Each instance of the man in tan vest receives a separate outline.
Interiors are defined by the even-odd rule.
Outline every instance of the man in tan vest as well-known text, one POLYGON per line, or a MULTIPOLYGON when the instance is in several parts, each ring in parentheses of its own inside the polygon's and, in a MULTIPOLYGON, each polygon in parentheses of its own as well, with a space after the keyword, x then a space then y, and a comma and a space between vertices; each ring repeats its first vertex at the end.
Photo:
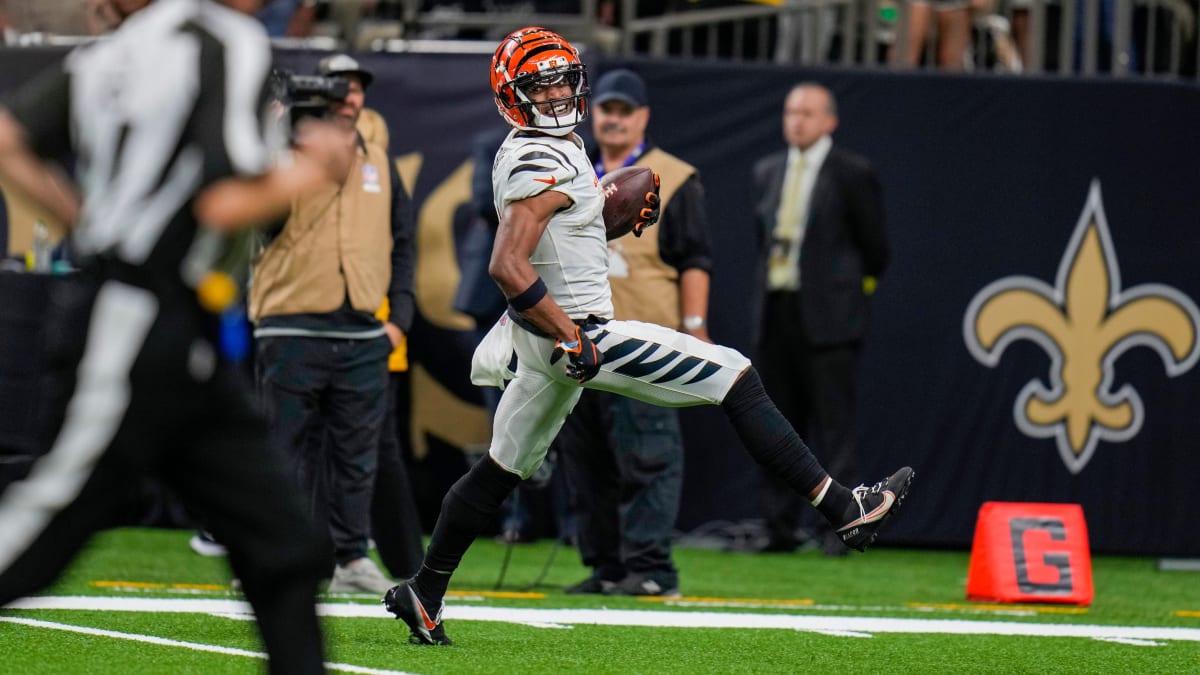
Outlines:
MULTIPOLYGON (((682 490, 683 448, 677 411, 597 390, 586 390, 555 442, 574 494, 579 520, 578 544, 583 563, 593 569, 593 575, 566 590, 570 593, 600 593, 662 596, 679 594, 678 572, 671 559, 671 542, 682 490)), ((648 166, 660 174, 661 217, 656 230, 643 237, 626 236, 609 242, 610 263, 609 276, 616 319, 651 322, 709 340, 706 328, 711 259, 703 190, 696 169, 652 144, 645 135, 650 113, 645 82, 631 70, 615 70, 600 77, 593 90, 593 130, 598 146, 591 155, 597 176, 630 165, 648 166)))
MULTIPOLYGON (((329 523, 336 565, 329 592, 384 592, 393 585, 367 556, 371 508, 381 430, 387 414, 388 354, 403 340, 413 318, 414 227, 410 201, 383 146, 365 141, 360 133, 356 161, 344 183, 308 193, 294 202, 289 219, 255 262, 249 309, 257 342, 257 372, 272 439, 281 456, 288 457, 318 519, 329 523), (386 298, 391 312, 385 322, 374 315, 386 298)), ((347 99, 330 103, 331 116, 353 126, 360 116, 372 75, 346 54, 325 57, 318 66, 319 75, 346 77, 351 84, 347 99)))

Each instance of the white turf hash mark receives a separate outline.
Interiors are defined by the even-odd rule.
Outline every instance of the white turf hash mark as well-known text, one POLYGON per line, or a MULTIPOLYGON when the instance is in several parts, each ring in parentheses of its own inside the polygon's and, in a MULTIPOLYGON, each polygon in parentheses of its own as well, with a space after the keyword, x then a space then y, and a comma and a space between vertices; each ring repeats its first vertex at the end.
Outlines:
MULTIPOLYGON (((96 636, 128 640, 162 646, 179 647, 204 652, 261 659, 268 658, 265 653, 234 648, 168 639, 147 635, 120 632, 102 629, 17 617, 5 616, 0 618, 0 622, 4 622, 96 636)), ((371 675, 409 675, 400 671, 381 670, 340 663, 327 662, 323 665, 330 670, 371 675)))
MULTIPOLYGON (((1200 642, 1200 628, 1185 628, 1036 623, 1009 621, 940 620, 842 616, 629 610, 539 609, 495 607, 446 606, 446 620, 468 620, 527 624, 596 625, 713 628, 780 629, 825 633, 833 632, 874 634, 885 633, 919 633, 1089 638, 1152 641, 1169 640, 1200 642)), ((112 598, 89 596, 26 597, 8 605, 8 609, 44 609, 228 614, 244 614, 251 611, 248 603, 232 600, 126 598, 112 598)), ((380 604, 324 603, 317 606, 318 614, 325 616, 392 618, 380 604)))

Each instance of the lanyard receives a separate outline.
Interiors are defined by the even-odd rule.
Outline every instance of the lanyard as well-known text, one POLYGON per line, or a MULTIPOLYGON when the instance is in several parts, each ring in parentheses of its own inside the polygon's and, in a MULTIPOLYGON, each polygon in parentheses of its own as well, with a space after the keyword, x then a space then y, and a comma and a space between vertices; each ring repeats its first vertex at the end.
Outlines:
MULTIPOLYGON (((623 164, 621 168, 625 168, 634 164, 644 152, 645 148, 645 140, 637 146, 623 164)), ((603 159, 602 158, 595 161, 594 168, 597 178, 602 178, 605 174, 603 159)))

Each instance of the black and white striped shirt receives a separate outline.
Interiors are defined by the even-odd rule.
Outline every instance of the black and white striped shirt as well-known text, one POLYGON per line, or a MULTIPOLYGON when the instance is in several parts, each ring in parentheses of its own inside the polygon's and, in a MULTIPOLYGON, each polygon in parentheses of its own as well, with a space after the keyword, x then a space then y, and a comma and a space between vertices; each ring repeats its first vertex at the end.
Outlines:
POLYGON ((115 34, 69 53, 61 67, 42 76, 21 92, 9 108, 29 134, 35 150, 44 156, 74 155, 76 179, 85 198, 73 245, 80 256, 107 256, 129 265, 147 268, 153 276, 178 275, 199 234, 191 203, 200 190, 215 181, 234 175, 256 175, 266 171, 270 157, 264 113, 266 82, 271 66, 270 44, 258 21, 210 0, 158 0, 128 19, 115 34))

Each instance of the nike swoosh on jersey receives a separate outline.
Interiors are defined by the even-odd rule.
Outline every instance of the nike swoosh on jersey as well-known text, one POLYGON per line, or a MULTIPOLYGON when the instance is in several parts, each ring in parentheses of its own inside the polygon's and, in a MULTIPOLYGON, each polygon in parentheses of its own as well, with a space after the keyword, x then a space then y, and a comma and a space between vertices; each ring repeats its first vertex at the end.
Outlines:
POLYGON ((548 178, 533 178, 533 180, 544 183, 550 185, 555 185, 557 181, 556 176, 551 176, 548 178))
POLYGON ((839 529, 839 532, 855 526, 872 522, 878 519, 889 510, 895 500, 894 492, 888 491, 883 492, 884 501, 880 505, 860 518, 848 523, 839 529))

